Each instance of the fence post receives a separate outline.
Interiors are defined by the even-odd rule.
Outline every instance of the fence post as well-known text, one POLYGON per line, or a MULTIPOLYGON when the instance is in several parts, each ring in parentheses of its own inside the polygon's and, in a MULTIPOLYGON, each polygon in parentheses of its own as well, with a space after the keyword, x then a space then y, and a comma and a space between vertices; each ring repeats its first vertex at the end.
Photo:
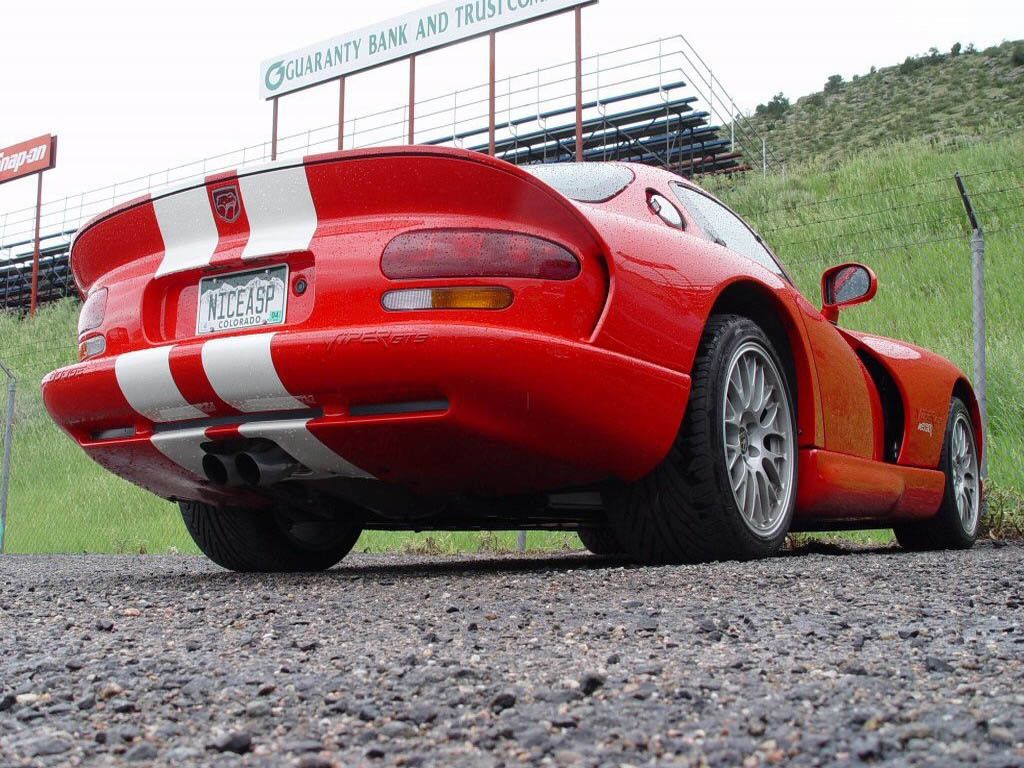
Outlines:
MULTIPOLYGON (((978 401, 983 433, 987 435, 987 386, 985 292, 984 277, 984 263, 985 245, 983 229, 976 216, 970 197, 959 172, 954 176, 972 229, 971 244, 972 259, 973 317, 974 386, 978 401)), ((983 478, 987 478, 987 450, 982 455, 981 473, 983 478)))
POLYGON ((526 551, 527 533, 524 529, 517 532, 517 548, 518 552, 523 553, 526 551))
POLYGON ((16 388, 16 379, 13 374, 1 361, 0 368, 8 379, 7 387, 6 414, 4 426, 4 451, 2 469, 0 469, 0 554, 4 553, 4 546, 6 539, 8 496, 11 464, 14 412, 16 388))

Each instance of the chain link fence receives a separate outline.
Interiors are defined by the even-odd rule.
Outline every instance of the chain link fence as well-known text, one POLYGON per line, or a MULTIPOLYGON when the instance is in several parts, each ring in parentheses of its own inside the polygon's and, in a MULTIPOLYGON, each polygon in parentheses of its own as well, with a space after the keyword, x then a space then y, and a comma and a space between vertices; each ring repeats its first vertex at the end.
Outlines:
MULTIPOLYGON (((1024 359, 1024 315, 1020 277, 1024 261, 1024 162, 1024 131, 982 139, 902 145, 852 159, 832 169, 808 167, 760 175, 704 178, 704 184, 750 221, 777 252, 806 298, 818 304, 820 275, 827 266, 856 259, 870 265, 879 276, 880 289, 873 302, 844 311, 841 325, 917 343, 948 357, 970 375, 974 368, 974 326, 971 240, 974 233, 953 175, 960 171, 985 238, 988 377, 988 470, 993 495, 1019 505, 1024 495, 1024 359)), ((50 420, 42 404, 38 382, 47 372, 76 360, 75 329, 79 305, 71 299, 45 306, 33 321, 0 313, 0 360, 19 381, 13 403, 14 439, 3 447, 11 450, 9 501, 4 539, 7 551, 194 551, 174 507, 95 466, 50 420)), ((479 534, 462 540, 455 533, 418 544, 423 551, 481 547, 479 534)), ((530 533, 529 547, 568 545, 565 535, 530 533)), ((511 550, 517 545, 515 532, 488 537, 484 546, 511 550)))

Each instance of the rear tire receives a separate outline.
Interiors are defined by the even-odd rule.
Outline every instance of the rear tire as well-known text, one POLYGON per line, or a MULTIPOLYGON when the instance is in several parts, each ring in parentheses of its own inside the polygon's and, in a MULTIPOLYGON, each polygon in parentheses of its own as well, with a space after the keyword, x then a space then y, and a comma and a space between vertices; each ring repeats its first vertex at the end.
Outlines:
POLYGON ((941 505, 936 515, 925 520, 894 526, 895 537, 903 549, 918 551, 945 549, 970 549, 974 544, 983 510, 980 479, 980 463, 973 423, 967 408, 959 398, 954 397, 951 403, 943 443, 939 466, 947 478, 941 505))
POLYGON ((623 555, 626 551, 612 528, 606 525, 591 527, 580 527, 577 532, 580 539, 586 549, 597 556, 610 556, 623 555))
POLYGON ((361 526, 356 522, 348 520, 312 521, 294 521, 279 510, 251 511, 233 508, 218 508, 198 502, 179 502, 185 525, 196 544, 209 559, 226 569, 243 572, 296 572, 325 570, 336 564, 352 549, 361 532, 361 526))
POLYGON ((717 559, 749 559, 769 556, 783 545, 795 507, 797 476, 796 425, 793 398, 784 367, 767 335, 754 322, 741 316, 723 315, 710 318, 693 367, 690 398, 684 419, 670 454, 648 475, 609 494, 609 516, 619 540, 631 556, 644 563, 696 562, 717 559))

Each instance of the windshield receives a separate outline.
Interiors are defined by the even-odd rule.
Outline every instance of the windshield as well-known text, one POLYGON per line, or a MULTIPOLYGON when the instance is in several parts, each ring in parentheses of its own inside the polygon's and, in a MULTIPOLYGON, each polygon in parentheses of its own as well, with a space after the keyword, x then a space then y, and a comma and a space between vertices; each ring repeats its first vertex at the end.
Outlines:
POLYGON ((625 166, 602 163, 559 163, 531 165, 523 169, 554 188, 567 197, 580 202, 595 203, 607 201, 627 187, 634 178, 633 172, 625 166))

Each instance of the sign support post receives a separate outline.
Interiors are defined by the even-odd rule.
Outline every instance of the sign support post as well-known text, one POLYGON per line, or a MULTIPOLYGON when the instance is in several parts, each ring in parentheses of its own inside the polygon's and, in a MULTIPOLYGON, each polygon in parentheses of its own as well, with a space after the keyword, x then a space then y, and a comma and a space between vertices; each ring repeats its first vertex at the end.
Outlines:
POLYGON ((272 108, 273 112, 272 119, 271 156, 271 161, 275 161, 277 158, 278 132, 278 107, 279 97, 275 96, 272 100, 272 108))
POLYGON ((344 123, 345 101, 345 90, 346 80, 343 74, 339 79, 339 101, 338 134, 338 151, 344 150, 344 123))
POLYGON ((415 144, 415 102, 416 58, 415 54, 409 57, 409 94, 408 117, 408 144, 411 145, 415 144))
POLYGON ((582 9, 579 5, 574 8, 575 24, 575 52, 576 118, 576 140, 575 153, 577 162, 583 162, 582 111, 582 42, 581 19, 582 9))
POLYGON ((41 170, 37 175, 37 192, 34 233, 34 243, 31 284, 30 311, 30 317, 35 317, 38 301, 38 286, 40 251, 41 212, 43 172, 41 170))
POLYGON ((489 155, 494 156, 496 151, 495 132, 495 116, 496 110, 495 106, 496 96, 496 34, 493 30, 489 35, 489 145, 489 155))

